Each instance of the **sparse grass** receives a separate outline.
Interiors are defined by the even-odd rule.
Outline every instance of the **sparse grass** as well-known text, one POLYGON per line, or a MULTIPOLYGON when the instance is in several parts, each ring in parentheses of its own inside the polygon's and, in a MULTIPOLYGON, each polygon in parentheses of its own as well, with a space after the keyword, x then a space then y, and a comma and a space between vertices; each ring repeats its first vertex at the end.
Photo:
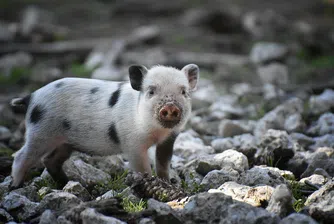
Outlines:
MULTIPOLYGON (((113 191, 118 192, 125 189, 127 186, 125 183, 125 179, 128 173, 128 171, 127 170, 122 173, 118 174, 110 179, 103 182, 101 182, 94 186, 93 192, 94 191, 96 191, 98 195, 101 195, 105 193, 110 190, 115 190, 113 191)), ((119 194, 117 192, 117 195, 113 195, 116 196, 119 194)))
MULTIPOLYGON (((56 182, 51 178, 41 178, 41 179, 35 182, 35 186, 39 189, 41 189, 43 187, 48 187, 52 189, 57 189, 57 182, 56 182)), ((33 176, 38 176, 41 174, 36 172, 34 174, 34 172, 30 172, 30 175, 33 176)))
POLYGON ((195 177, 194 177, 193 173, 190 173, 189 175, 191 184, 188 184, 185 180, 181 180, 181 187, 185 192, 190 194, 193 195, 202 192, 204 190, 204 186, 200 184, 199 184, 195 181, 195 177))
POLYGON ((128 198, 124 197, 122 203, 124 210, 130 213, 139 212, 145 210, 147 207, 147 201, 142 199, 138 202, 133 202, 128 198))
POLYGON ((296 200, 293 204, 293 207, 296 212, 299 212, 304 208, 307 197, 303 194, 301 190, 302 190, 303 186, 302 184, 295 180, 295 178, 290 176, 283 176, 288 182, 290 184, 290 188, 293 196, 296 200))
POLYGON ((10 70, 9 74, 0 74, 0 84, 16 84, 26 79, 30 76, 31 72, 31 70, 30 68, 22 67, 15 67, 10 70))
POLYGON ((311 60, 311 66, 317 68, 327 68, 334 67, 334 56, 321 56, 317 58, 311 60))
POLYGON ((11 157, 14 152, 12 149, 8 148, 0 148, 0 156, 3 157, 1 156, 6 156, 11 157))

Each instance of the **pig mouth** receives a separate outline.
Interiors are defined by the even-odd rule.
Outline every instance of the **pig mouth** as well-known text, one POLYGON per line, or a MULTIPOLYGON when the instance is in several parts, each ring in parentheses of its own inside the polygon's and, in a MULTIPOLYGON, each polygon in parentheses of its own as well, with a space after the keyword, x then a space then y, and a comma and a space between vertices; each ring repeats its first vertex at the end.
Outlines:
POLYGON ((158 119, 158 120, 160 124, 161 125, 165 128, 171 129, 178 125, 179 124, 181 120, 175 121, 164 121, 160 119, 158 119))

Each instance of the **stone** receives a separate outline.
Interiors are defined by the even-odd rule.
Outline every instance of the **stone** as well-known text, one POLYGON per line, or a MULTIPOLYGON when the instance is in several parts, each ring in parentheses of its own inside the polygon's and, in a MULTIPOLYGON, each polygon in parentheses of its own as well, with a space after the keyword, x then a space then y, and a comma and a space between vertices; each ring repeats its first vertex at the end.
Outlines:
POLYGON ((159 47, 154 47, 156 48, 151 48, 147 50, 135 51, 128 51, 123 54, 122 55, 122 61, 127 64, 133 64, 141 60, 141 63, 148 67, 151 67, 158 64, 167 64, 167 59, 168 59, 165 51, 159 47))
POLYGON ((322 175, 316 174, 314 174, 308 177, 304 178, 303 178, 298 182, 302 183, 306 183, 304 182, 307 181, 312 184, 317 186, 321 186, 325 184, 328 180, 327 178, 322 175))
POLYGON ((244 116, 246 112, 239 104, 238 101, 238 97, 235 95, 224 95, 226 96, 219 97, 209 108, 210 113, 210 117, 218 120, 227 119, 234 118, 232 119, 240 118, 244 116))
POLYGON ((209 10, 202 8, 192 8, 186 11, 184 15, 181 18, 181 23, 188 26, 197 26, 206 28, 218 33, 233 33, 242 31, 242 26, 241 21, 239 17, 239 13, 235 10, 228 8, 224 10, 209 10), (223 26, 220 24, 224 24, 223 26))
POLYGON ((275 187, 281 184, 286 184, 286 181, 278 171, 265 166, 254 166, 254 167, 246 171, 246 173, 240 178, 240 182, 245 185, 250 186, 266 185, 270 186, 275 187))
POLYGON ((59 68, 55 67, 51 67, 44 65, 38 65, 34 66, 29 77, 32 82, 44 85, 61 78, 63 77, 62 71, 59 68))
POLYGON ((325 89, 322 94, 318 95, 312 95, 309 100, 309 109, 311 113, 317 115, 327 112, 333 107, 334 107, 334 90, 330 89, 325 89))
POLYGON ((252 133, 254 128, 255 128, 256 123, 255 121, 251 121, 233 120, 226 119, 221 121, 218 128, 218 132, 219 136, 224 137, 232 137, 237 135, 241 135, 247 133, 252 133))
POLYGON ((267 10, 259 11, 253 11, 245 13, 243 17, 243 25, 244 29, 250 33, 254 38, 259 39, 265 39, 269 38, 270 39, 277 38, 277 35, 284 33, 288 26, 288 22, 287 19, 282 16, 282 15, 275 11, 270 9, 265 9, 267 10))
POLYGON ((152 219, 148 218, 142 218, 139 222, 139 224, 155 224, 155 223, 152 219))
POLYGON ((128 44, 132 45, 151 44, 158 42, 161 36, 161 31, 159 27, 160 26, 152 25, 149 25, 145 26, 140 26, 133 30, 133 31, 131 34, 131 36, 128 41, 128 44))
POLYGON ((289 132, 303 132, 306 127, 306 124, 303 119, 301 114, 300 113, 296 113, 289 116, 285 121, 284 126, 284 130, 288 131, 289 132))
POLYGON ((154 199, 149 199, 147 202, 147 208, 156 212, 156 214, 153 219, 156 223, 175 223, 179 224, 183 223, 181 217, 168 205, 162 202, 160 202, 154 199))
POLYGON ((315 142, 312 138, 301 133, 291 133, 290 135, 292 139, 298 143, 300 145, 305 148, 307 148, 311 145, 315 143, 315 142))
POLYGON ((282 219, 279 223, 280 224, 318 224, 318 222, 317 222, 309 216, 303 214, 297 213, 293 213, 288 216, 282 219))
POLYGON ((293 157, 295 152, 302 148, 295 142, 292 139, 287 133, 286 131, 281 131, 277 130, 269 129, 266 133, 261 139, 260 143, 259 148, 255 156, 258 164, 266 164, 272 166, 277 166, 275 167, 286 169, 286 163, 293 157))
POLYGON ((3 126, 0 126, 0 142, 3 141, 8 141, 11 137, 12 134, 11 133, 9 129, 3 126))
POLYGON ((92 79, 96 79, 112 81, 124 81, 125 75, 124 71, 122 71, 112 66, 103 66, 98 68, 93 71, 91 77, 92 79))
POLYGON ((14 220, 12 216, 7 212, 4 209, 0 208, 0 220, 5 223, 8 222, 12 221, 14 220))
POLYGON ((264 83, 263 88, 263 98, 268 101, 273 100, 282 99, 286 94, 283 90, 279 88, 279 83, 274 83, 277 82, 273 76, 273 82, 271 83, 264 83))
POLYGON ((205 108, 209 107, 212 103, 214 103, 219 96, 218 92, 212 81, 207 79, 201 79, 201 82, 198 83, 198 87, 196 91, 192 93, 192 106, 194 110, 198 109, 205 108))
POLYGON ((212 154, 215 150, 210 146, 206 146, 201 139, 193 136, 189 133, 183 133, 179 134, 174 144, 174 154, 183 158, 187 158, 189 160, 193 160, 191 159, 197 158, 204 155, 212 154))
POLYGON ((274 190, 274 188, 270 186, 265 186, 251 187, 244 185, 239 184, 235 182, 231 181, 232 182, 226 182, 220 186, 217 190, 215 189, 210 189, 209 192, 210 193, 220 192, 230 196, 235 200, 247 203, 253 206, 260 207, 262 207, 269 202, 271 196, 274 190))
POLYGON ((213 158, 214 162, 215 160, 217 164, 221 164, 223 166, 224 163, 230 163, 234 165, 234 169, 242 171, 245 171, 249 169, 248 161, 247 157, 243 154, 234 150, 230 149, 221 153, 215 154, 213 158))
POLYGON ((63 212, 75 206, 80 204, 82 201, 74 195, 70 193, 64 192, 55 192, 53 193, 47 194, 41 201, 39 206, 39 210, 42 211, 49 209, 56 212, 63 212))
POLYGON ((204 117, 203 118, 199 116, 195 116, 191 118, 190 117, 190 122, 189 122, 192 128, 198 133, 204 135, 210 135, 214 136, 218 135, 218 127, 219 121, 214 121, 216 120, 210 121, 208 121, 208 119, 204 117))
POLYGON ((294 211, 293 206, 292 208, 293 202, 293 197, 291 192, 287 185, 283 184, 284 185, 278 185, 273 192, 266 210, 272 213, 276 214, 280 217, 283 218, 285 217, 294 211))
POLYGON ((42 214, 40 218, 39 224, 44 224, 57 223, 57 219, 55 215, 51 210, 47 209, 48 210, 45 210, 42 214))
POLYGON ((238 180, 238 176, 232 175, 230 173, 223 170, 212 170, 204 177, 200 185, 202 186, 203 190, 215 189, 217 188, 226 182, 232 181, 236 181, 238 180))
POLYGON ((289 75, 287 66, 283 64, 279 63, 269 63, 271 64, 261 66, 257 68, 257 74, 259 75, 260 79, 264 84, 267 83, 280 86, 283 85, 285 85, 289 83, 289 75))
POLYGON ((287 169, 291 171, 292 171, 296 178, 300 178, 300 176, 304 173, 308 166, 308 161, 306 157, 304 152, 296 152, 294 156, 288 161, 287 165, 287 169))
POLYGON ((254 136, 250 134, 244 134, 236 136, 232 138, 218 138, 212 141, 211 144, 217 154, 218 153, 225 151, 229 149, 233 149, 242 153, 247 156, 248 159, 252 159, 257 151, 257 147, 256 140, 254 136))
POLYGON ((266 114, 258 121, 256 126, 254 130, 254 134, 257 139, 259 139, 270 129, 284 130, 284 126, 286 122, 287 119, 292 115, 297 116, 294 114, 302 114, 303 112, 303 107, 304 107, 303 103, 300 99, 296 98, 293 98, 289 100, 278 106, 274 109, 266 114))
POLYGON ((255 44, 251 50, 250 56, 250 60, 255 64, 259 64, 268 63, 274 61, 280 61, 284 59, 287 56, 288 50, 287 46, 283 45, 283 44, 267 42, 259 42, 255 44))
POLYGON ((8 54, 0 58, 0 71, 3 71, 5 75, 9 76, 10 74, 11 69, 16 67, 25 68, 31 66, 33 59, 32 55, 29 54, 24 52, 18 52, 16 53, 8 54))
POLYGON ((321 168, 325 170, 329 175, 333 177, 334 175, 334 159, 330 158, 327 154, 323 152, 318 152, 320 153, 317 153, 311 158, 310 159, 308 166, 304 173, 301 176, 302 178, 310 176, 314 173, 317 168, 321 168))
POLYGON ((102 195, 96 198, 96 200, 108 199, 116 197, 118 194, 119 193, 113 190, 110 190, 108 191, 102 195))
POLYGON ((37 208, 39 207, 39 203, 32 202, 26 197, 22 195, 20 195, 14 192, 11 192, 2 199, 2 207, 16 218, 23 221, 27 221, 31 218, 38 214, 37 208))
POLYGON ((319 148, 324 147, 329 147, 334 148, 334 134, 327 134, 320 137, 313 138, 313 140, 316 142, 313 145, 309 146, 309 149, 313 150, 313 151, 319 148))
POLYGON ((318 190, 311 194, 307 199, 305 203, 305 205, 309 207, 308 211, 312 218, 322 223, 333 223, 334 221, 334 181, 332 180, 328 182, 318 190))
POLYGON ((245 203, 233 201, 231 197, 226 195, 222 193, 200 193, 190 198, 183 210, 183 214, 186 224, 195 223, 210 223, 208 224, 217 223, 250 223, 248 224, 262 223, 273 224, 278 222, 279 218, 275 215, 268 212, 264 209, 254 207, 245 203))
POLYGON ((308 129, 307 133, 314 136, 315 135, 321 136, 323 135, 330 134, 334 134, 334 114, 332 113, 324 113, 326 114, 322 114, 316 123, 308 129))
POLYGON ((64 186, 63 191, 66 192, 73 194, 83 201, 87 201, 91 200, 91 196, 87 190, 87 189, 82 186, 79 182, 70 181, 64 186))
POLYGON ((0 24, 0 42, 8 42, 13 41, 16 32, 16 28, 15 24, 8 24, 1 21, 0 24))
POLYGON ((79 182, 85 187, 93 186, 102 181, 104 181, 111 178, 109 174, 106 173, 101 170, 96 168, 91 165, 86 163, 80 159, 76 159, 72 157, 64 163, 63 167, 64 171, 69 178, 69 179, 74 180, 79 182))
POLYGON ((112 156, 106 156, 102 157, 98 156, 88 157, 85 159, 83 159, 84 161, 101 170, 113 176, 124 172, 125 170, 125 165, 123 159, 118 155, 114 155, 112 156))
POLYGON ((37 192, 37 188, 34 186, 28 185, 30 186, 28 186, 21 188, 16 189, 10 192, 16 193, 23 196, 27 197, 30 201, 37 202, 40 200, 39 196, 37 192))
POLYGON ((127 223, 113 217, 102 215, 102 214, 95 211, 95 209, 91 208, 86 208, 85 210, 80 213, 80 215, 82 219, 82 224, 93 224, 91 223, 107 224, 111 223, 114 224, 125 224, 127 223))

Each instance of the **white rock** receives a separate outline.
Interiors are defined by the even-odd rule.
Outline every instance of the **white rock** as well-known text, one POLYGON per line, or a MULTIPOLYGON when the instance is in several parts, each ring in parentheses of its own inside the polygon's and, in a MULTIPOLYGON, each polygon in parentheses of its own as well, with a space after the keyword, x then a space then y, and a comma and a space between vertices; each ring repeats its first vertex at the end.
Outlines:
POLYGON ((252 49, 250 55, 250 59, 253 63, 257 64, 261 64, 261 63, 284 59, 283 58, 288 54, 288 49, 285 45, 277 43, 263 42, 258 42, 260 43, 255 44, 252 49))
POLYGON ((268 65, 264 65, 257 68, 257 73, 259 76, 263 84, 264 83, 268 83, 276 85, 284 85, 289 83, 289 77, 288 70, 287 66, 279 63, 271 63, 268 65))
POLYGON ((334 90, 330 89, 326 89, 322 94, 318 95, 314 95, 310 97, 309 104, 309 108, 311 113, 316 114, 321 114, 330 110, 331 107, 334 107, 334 90))
POLYGON ((211 154, 215 151, 214 150, 211 146, 206 146, 200 138, 195 137, 188 133, 181 133, 177 138, 174 144, 174 153, 179 156, 186 159, 190 160, 204 155, 211 154))
POLYGON ((213 159, 221 164, 226 163, 230 163, 234 164, 236 169, 244 171, 248 170, 249 166, 247 157, 243 154, 237 151, 230 149, 221 153, 214 155, 213 159))

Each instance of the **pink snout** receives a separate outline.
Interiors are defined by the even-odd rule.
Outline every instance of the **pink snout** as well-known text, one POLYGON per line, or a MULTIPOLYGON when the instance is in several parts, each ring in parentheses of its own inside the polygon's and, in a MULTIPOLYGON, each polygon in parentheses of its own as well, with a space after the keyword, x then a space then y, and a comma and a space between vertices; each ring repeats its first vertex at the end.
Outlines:
POLYGON ((160 119, 167 122, 179 121, 181 116, 181 112, 180 110, 175 104, 171 103, 168 103, 162 107, 159 112, 160 119))

